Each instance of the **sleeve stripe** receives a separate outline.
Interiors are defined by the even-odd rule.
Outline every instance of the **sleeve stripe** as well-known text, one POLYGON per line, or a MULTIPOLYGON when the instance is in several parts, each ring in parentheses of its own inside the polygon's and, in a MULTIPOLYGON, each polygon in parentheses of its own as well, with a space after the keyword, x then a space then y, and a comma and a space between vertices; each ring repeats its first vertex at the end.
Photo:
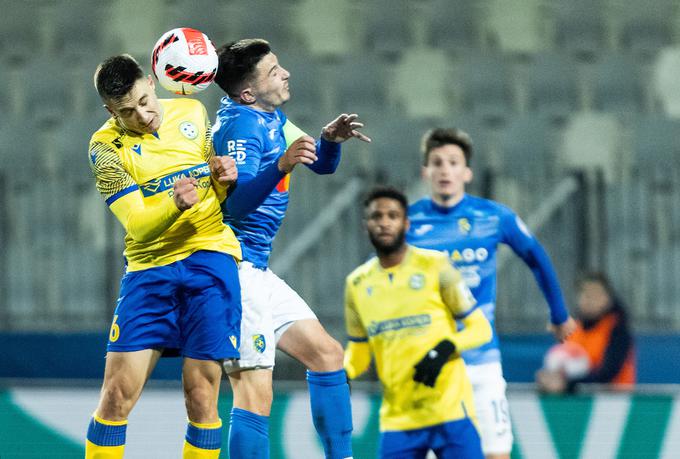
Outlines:
POLYGON ((138 185, 134 184, 118 192, 106 199, 106 204, 110 206, 110 205, 118 199, 130 193, 139 189, 138 185))
POLYGON ((369 338, 365 337, 360 337, 348 336, 348 340, 354 342, 367 342, 369 338))

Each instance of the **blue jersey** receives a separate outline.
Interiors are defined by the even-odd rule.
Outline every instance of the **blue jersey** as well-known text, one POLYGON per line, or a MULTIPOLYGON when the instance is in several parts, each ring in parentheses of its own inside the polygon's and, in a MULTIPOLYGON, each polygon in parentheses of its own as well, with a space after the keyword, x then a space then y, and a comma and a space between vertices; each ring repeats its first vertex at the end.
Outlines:
POLYGON ((406 241, 416 246, 446 252, 455 266, 462 274, 478 304, 491 324, 494 331, 492 340, 484 346, 462 353, 467 364, 479 364, 501 361, 495 324, 497 249, 500 243, 507 244, 531 268, 550 307, 551 321, 556 324, 562 324, 568 316, 558 281, 550 260, 540 244, 517 215, 507 207, 493 201, 464 194, 463 200, 451 208, 440 207, 429 198, 424 198, 409 207, 409 217, 411 224, 406 241))
MULTIPOLYGON (((289 199, 289 176, 278 170, 278 159, 293 141, 305 134, 288 120, 283 112, 277 108, 274 112, 264 112, 238 103, 224 96, 221 101, 213 131, 213 144, 217 155, 229 155, 234 158, 238 169, 237 187, 229 192, 229 198, 222 205, 224 220, 233 230, 242 246, 243 258, 259 268, 267 267, 273 240, 284 218, 289 199)), ((340 144, 319 140, 317 144, 317 161, 308 168, 321 174, 334 172, 340 161, 340 144)))

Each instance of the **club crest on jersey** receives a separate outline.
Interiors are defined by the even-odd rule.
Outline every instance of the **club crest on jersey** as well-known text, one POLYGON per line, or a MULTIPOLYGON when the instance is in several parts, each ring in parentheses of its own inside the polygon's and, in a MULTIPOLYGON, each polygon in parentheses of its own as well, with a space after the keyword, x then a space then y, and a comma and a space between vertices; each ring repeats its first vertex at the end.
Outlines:
POLYGON ((414 290, 419 290, 423 288, 425 284, 425 276, 421 273, 417 273, 412 275, 409 279, 409 287, 414 290))
POLYGON ((263 353, 265 351, 266 347, 266 343, 264 335, 260 334, 254 334, 256 335, 252 335, 252 340, 254 349, 259 353, 263 353))
POLYGON ((136 144, 131 147, 131 148, 137 155, 141 156, 142 152, 141 151, 141 144, 136 144))
POLYGON ((180 133, 189 140, 193 140, 197 138, 198 134, 198 130, 195 124, 189 121, 183 121, 179 126, 180 133))
POLYGON ((238 349, 238 341, 236 337, 237 336, 231 335, 230 334, 229 339, 234 349, 238 349))
POLYGON ((464 235, 470 234, 469 233, 471 229, 471 225, 468 219, 466 218, 462 218, 458 219, 458 228, 460 233, 464 235))
POLYGON ((424 224, 415 229, 414 233, 418 236, 422 236, 427 233, 433 230, 433 225, 429 224, 424 224))

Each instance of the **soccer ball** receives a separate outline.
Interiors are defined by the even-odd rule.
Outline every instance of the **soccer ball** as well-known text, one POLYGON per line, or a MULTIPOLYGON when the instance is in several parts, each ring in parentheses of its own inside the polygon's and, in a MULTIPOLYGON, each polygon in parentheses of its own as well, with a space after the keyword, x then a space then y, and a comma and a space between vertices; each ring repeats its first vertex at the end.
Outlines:
POLYGON ((586 375, 590 369, 590 361, 587 352, 581 345, 571 342, 565 342, 563 343, 554 345, 549 349, 544 358, 544 369, 555 372, 560 372, 570 379, 580 378, 586 375))
POLYGON ((176 94, 187 95, 199 92, 208 87, 215 78, 218 65, 218 57, 214 46, 208 37, 200 31, 189 28, 177 28, 164 33, 154 46, 151 58, 152 72, 162 87, 176 94))

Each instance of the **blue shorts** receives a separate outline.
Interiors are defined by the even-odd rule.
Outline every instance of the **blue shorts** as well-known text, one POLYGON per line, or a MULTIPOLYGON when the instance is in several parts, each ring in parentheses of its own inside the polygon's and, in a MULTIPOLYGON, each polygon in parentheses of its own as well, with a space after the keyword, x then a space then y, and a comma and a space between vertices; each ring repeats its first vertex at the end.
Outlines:
POLYGON ((379 457, 385 459, 424 459, 430 449, 434 451, 438 459, 484 459, 479 435, 472 421, 468 418, 449 422, 425 428, 401 431, 387 431, 381 433, 379 457))
POLYGON ((122 279, 120 293, 111 328, 107 350, 113 352, 128 352, 149 349, 164 349, 164 355, 179 355, 200 360, 220 360, 240 357, 238 351, 240 340, 241 308, 240 286, 237 265, 233 257, 228 254, 210 251, 198 251, 186 258, 169 265, 126 273, 122 279))

